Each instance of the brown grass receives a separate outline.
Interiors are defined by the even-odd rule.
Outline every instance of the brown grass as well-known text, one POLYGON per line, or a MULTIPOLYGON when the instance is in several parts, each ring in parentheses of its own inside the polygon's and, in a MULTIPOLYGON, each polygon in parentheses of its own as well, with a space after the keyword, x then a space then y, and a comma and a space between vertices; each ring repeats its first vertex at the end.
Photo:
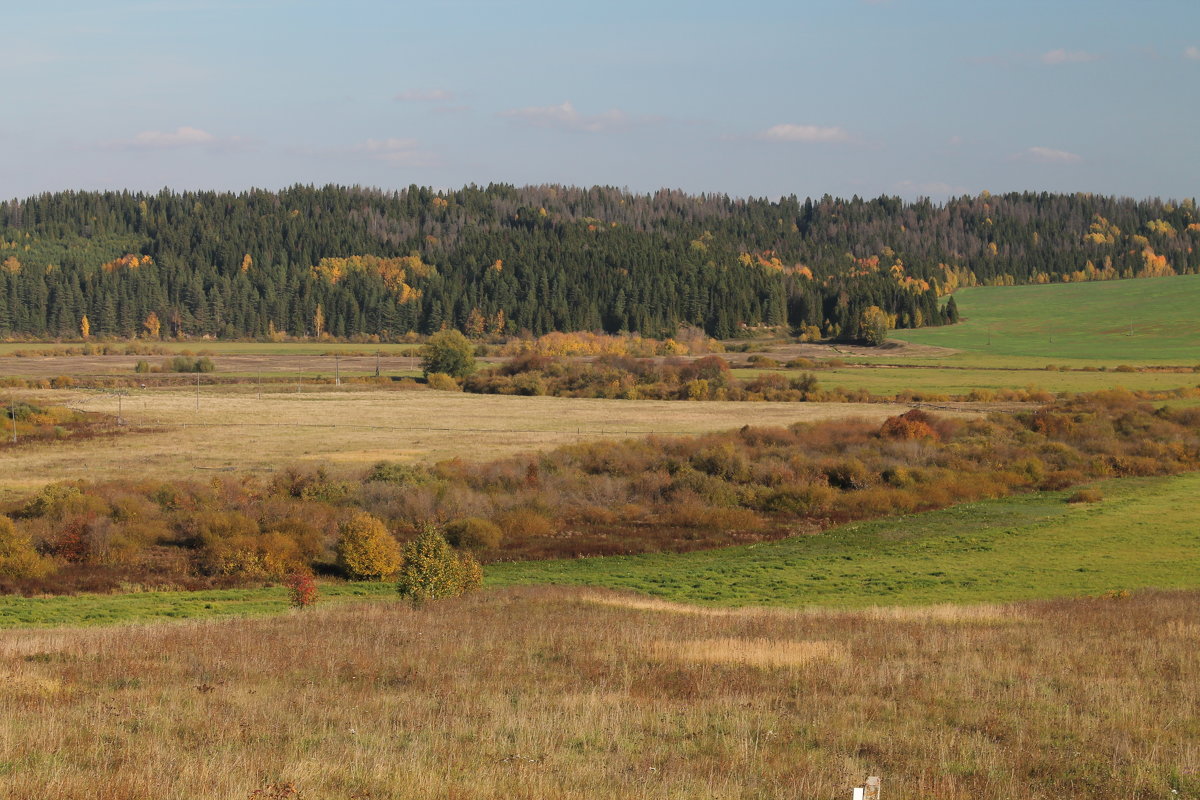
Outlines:
MULTIPOLYGON (((275 391, 258 394, 243 387, 204 387, 197 412, 195 394, 185 389, 134 390, 122 400, 122 414, 129 424, 126 435, 85 442, 61 441, 0 452, 0 495, 27 494, 48 482, 80 478, 203 478, 215 470, 267 473, 292 463, 330 463, 347 473, 360 472, 378 460, 435 461, 458 457, 474 460, 512 455, 600 437, 643 436, 652 433, 695 433, 739 427, 745 424, 774 425, 854 417, 880 421, 903 410, 903 406, 799 403, 751 404, 733 402, 693 404, 665 401, 614 401, 541 397, 485 396, 438 392, 350 391, 275 391)), ((31 398, 116 415, 117 399, 114 395, 80 391, 17 392, 17 399, 31 398)))
POLYGON ((72 630, 0 632, 0 797, 44 800, 231 799, 272 796, 325 799, 472 798, 843 798, 869 774, 881 775, 889 799, 1012 800, 1065 796, 1093 799, 1195 797, 1200 786, 1200 656, 1194 631, 1198 592, 1136 594, 1126 599, 1077 599, 993 608, 1012 625, 944 611, 956 624, 890 612, 652 613, 620 596, 605 605, 594 592, 521 588, 415 608, 399 602, 323 606, 270 618, 72 630))
POLYGON ((657 642, 650 649, 650 654, 658 659, 700 663, 725 664, 765 667, 792 667, 804 665, 817 660, 839 662, 847 661, 846 649, 838 642, 781 640, 761 638, 747 639, 722 637, 696 640, 657 642))

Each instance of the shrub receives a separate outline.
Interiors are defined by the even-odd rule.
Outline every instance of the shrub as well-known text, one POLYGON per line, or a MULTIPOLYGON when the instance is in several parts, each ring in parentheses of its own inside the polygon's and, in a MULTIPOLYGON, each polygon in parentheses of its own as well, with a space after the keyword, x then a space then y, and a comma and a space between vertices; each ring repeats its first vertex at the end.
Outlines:
POLYGON ((13 578, 42 578, 54 570, 53 563, 36 552, 29 537, 17 531, 12 521, 7 516, 0 516, 0 577, 13 578))
POLYGON ((511 538, 518 538, 548 536, 555 532, 555 528, 552 522, 545 516, 531 509, 525 508, 517 508, 501 514, 498 521, 505 535, 511 538))
POLYGON ((449 544, 457 548, 475 550, 492 549, 498 547, 503 537, 503 533, 499 527, 490 521, 475 517, 469 517, 449 523, 445 529, 445 537, 449 544))
POLYGON ((441 391, 462 391, 462 387, 459 384, 451 375, 440 372, 434 372, 428 374, 426 379, 428 387, 434 390, 441 391))
POLYGON ((1083 488, 1078 490, 1068 497, 1067 502, 1072 504, 1101 502, 1104 496, 1102 490, 1095 488, 1083 488))
POLYGON ((381 520, 367 513, 357 512, 340 526, 336 552, 338 565, 347 577, 358 580, 381 580, 396 573, 401 565, 401 554, 399 545, 381 520))
POLYGON ((416 605, 428 600, 457 597, 477 589, 482 585, 482 571, 477 561, 471 555, 457 553, 434 526, 426 525, 419 536, 404 548, 397 584, 397 592, 403 597, 407 597, 416 605))
POLYGON ((435 373, 440 373, 459 378, 464 377, 475 370, 474 345, 458 330, 446 330, 433 334, 421 351, 423 373, 428 377, 435 373))
POLYGON ((315 604, 319 595, 318 589, 313 575, 309 572, 297 571, 287 576, 284 583, 289 592, 289 602, 293 607, 302 608, 315 604))

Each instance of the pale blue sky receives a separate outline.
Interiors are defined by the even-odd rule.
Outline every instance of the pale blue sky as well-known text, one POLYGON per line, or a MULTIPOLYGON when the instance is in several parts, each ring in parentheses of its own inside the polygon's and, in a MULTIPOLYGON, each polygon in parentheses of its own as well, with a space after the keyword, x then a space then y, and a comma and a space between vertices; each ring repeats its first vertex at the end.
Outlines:
POLYGON ((309 183, 452 187, 487 182, 602 184, 649 192, 661 186, 742 196, 899 194, 908 197, 1016 190, 1084 191, 1135 196, 1194 197, 1200 184, 1200 0, 1009 0, 984 4, 965 0, 745 0, 739 4, 610 0, 600 3, 488 0, 409 2, 271 0, 41 1, 5 10, 3 114, 0 118, 0 198, 65 189, 239 189, 309 183))

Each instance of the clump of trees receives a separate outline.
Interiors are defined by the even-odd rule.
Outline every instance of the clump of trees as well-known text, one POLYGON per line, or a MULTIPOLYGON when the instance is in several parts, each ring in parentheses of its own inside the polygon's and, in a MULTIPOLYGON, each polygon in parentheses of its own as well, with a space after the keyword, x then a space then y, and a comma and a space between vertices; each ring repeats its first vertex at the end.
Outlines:
POLYGON ((801 401, 815 399, 820 389, 816 376, 808 372, 795 376, 768 373, 744 382, 734 376, 727 361, 719 356, 712 355, 692 360, 679 358, 653 359, 606 355, 587 361, 527 353, 511 359, 499 368, 480 372, 468 377, 463 384, 464 390, 477 393, 605 398, 616 399, 801 401))

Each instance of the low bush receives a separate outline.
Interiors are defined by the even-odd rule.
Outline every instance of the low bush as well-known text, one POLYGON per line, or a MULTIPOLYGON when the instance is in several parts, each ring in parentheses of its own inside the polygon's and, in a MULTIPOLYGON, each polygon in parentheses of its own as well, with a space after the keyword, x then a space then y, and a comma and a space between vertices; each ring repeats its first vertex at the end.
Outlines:
POLYGON ((473 550, 493 549, 499 546, 503 538, 503 533, 497 525, 487 520, 474 517, 468 517, 447 524, 445 528, 445 538, 454 548, 473 550))

